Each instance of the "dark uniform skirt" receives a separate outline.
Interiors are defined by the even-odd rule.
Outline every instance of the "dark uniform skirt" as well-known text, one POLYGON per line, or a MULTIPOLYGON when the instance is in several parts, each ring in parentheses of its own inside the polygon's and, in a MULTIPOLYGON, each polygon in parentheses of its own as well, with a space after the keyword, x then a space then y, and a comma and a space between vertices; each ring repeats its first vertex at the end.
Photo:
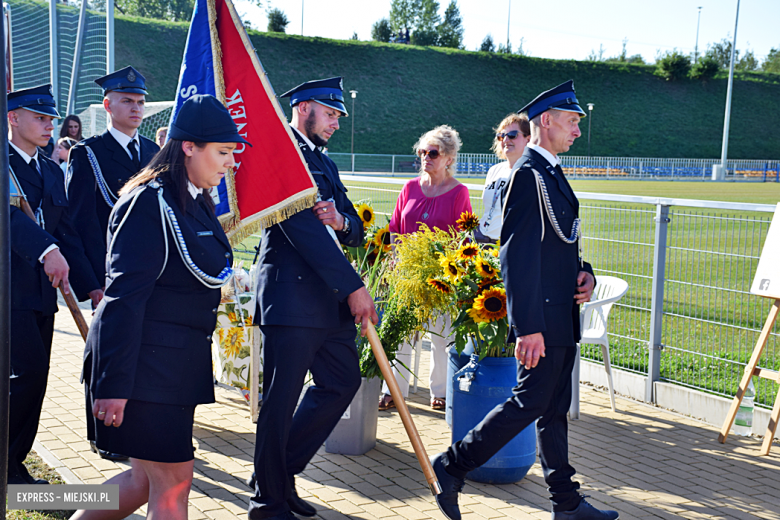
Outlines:
POLYGON ((98 448, 110 452, 125 455, 132 458, 165 463, 174 463, 187 462, 194 459, 194 449, 192 441, 195 405, 176 405, 155 403, 130 399, 126 404, 123 422, 120 427, 106 426, 92 415, 90 406, 88 413, 94 427, 95 440, 98 448))

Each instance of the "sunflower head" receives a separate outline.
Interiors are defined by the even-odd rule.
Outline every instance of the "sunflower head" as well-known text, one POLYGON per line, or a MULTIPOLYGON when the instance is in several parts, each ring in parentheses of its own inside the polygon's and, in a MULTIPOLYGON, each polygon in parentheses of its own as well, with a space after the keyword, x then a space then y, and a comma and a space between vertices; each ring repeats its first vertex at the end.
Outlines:
POLYGON ((485 259, 479 256, 476 260, 476 269, 479 275, 487 279, 491 279, 495 277, 497 273, 493 266, 485 259))
POLYGON ((445 294, 450 294, 452 291, 450 285, 443 281, 433 278, 428 278, 427 283, 439 291, 445 294))
POLYGON ((467 312, 468 316, 476 323, 486 323, 491 320, 485 318, 480 311, 472 307, 467 312))
POLYGON ((494 321, 505 317, 507 313, 506 298, 505 289, 493 287, 486 290, 476 297, 472 309, 476 309, 482 317, 488 321, 494 321))
POLYGON ((465 244, 458 249, 457 254, 458 259, 468 260, 476 257, 479 253, 479 248, 476 244, 472 244, 468 243, 470 244, 465 244))
POLYGON ((391 239, 392 237, 388 226, 378 230, 375 236, 373 242, 377 248, 382 248, 385 252, 389 252, 391 249, 391 239))
POLYGON ((375 214, 373 208, 369 205, 365 203, 361 203, 356 207, 356 211, 362 222, 365 230, 373 224, 375 220, 375 214))
POLYGON ((474 214, 467 211, 461 212, 460 218, 456 222, 456 224, 461 231, 471 231, 477 229, 479 225, 479 218, 474 214))
POLYGON ((452 255, 441 255, 440 265, 441 265, 444 271, 444 275, 453 283, 457 283, 460 279, 464 273, 460 266, 457 265, 456 258, 452 255))

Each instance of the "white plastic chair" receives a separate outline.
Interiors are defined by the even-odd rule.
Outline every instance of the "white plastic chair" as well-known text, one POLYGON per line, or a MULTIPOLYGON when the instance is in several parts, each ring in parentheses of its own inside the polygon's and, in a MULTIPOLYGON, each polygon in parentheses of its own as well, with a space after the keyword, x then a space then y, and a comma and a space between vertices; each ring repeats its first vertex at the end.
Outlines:
MULTIPOLYGON (((613 381, 611 370, 607 324, 608 315, 612 305, 625 295, 629 287, 627 281, 611 276, 597 276, 597 284, 593 293, 592 301, 581 305, 580 323, 582 334, 580 344, 600 344, 608 385, 612 411, 616 412, 613 381)), ((580 348, 578 344, 577 349, 577 356, 572 376, 572 400, 569 413, 571 419, 578 419, 580 410, 579 394, 580 356, 580 348)))

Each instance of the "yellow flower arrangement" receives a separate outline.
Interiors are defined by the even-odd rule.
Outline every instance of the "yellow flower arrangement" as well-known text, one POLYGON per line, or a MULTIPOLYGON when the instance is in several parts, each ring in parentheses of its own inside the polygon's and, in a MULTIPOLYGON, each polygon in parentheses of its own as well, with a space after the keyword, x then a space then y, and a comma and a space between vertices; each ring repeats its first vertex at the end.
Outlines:
POLYGON ((452 298, 427 282, 428 280, 442 277, 442 267, 438 256, 446 249, 451 250, 457 247, 456 237, 446 231, 438 229, 432 230, 423 224, 417 232, 399 236, 395 251, 396 260, 394 268, 388 274, 390 284, 394 287, 395 295, 398 299, 398 304, 414 310, 415 316, 421 323, 427 323, 435 312, 449 312, 452 298))
POLYGON ((361 203, 354 207, 358 215, 361 219, 364 229, 367 229, 373 225, 375 220, 375 214, 373 208, 369 205, 365 203, 361 203))

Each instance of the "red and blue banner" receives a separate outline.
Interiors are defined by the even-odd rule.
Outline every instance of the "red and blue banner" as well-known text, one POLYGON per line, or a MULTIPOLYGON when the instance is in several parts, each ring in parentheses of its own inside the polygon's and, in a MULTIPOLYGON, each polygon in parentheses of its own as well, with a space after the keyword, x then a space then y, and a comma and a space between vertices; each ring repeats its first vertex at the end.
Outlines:
POLYGON ((299 211, 315 205, 317 193, 316 185, 307 167, 276 97, 231 0, 196 0, 184 54, 171 122, 187 98, 196 94, 212 94, 226 106, 238 127, 239 131, 253 146, 240 144, 235 152, 236 164, 233 175, 226 175, 221 184, 211 192, 218 216, 232 244, 261 229, 281 221, 299 211))

